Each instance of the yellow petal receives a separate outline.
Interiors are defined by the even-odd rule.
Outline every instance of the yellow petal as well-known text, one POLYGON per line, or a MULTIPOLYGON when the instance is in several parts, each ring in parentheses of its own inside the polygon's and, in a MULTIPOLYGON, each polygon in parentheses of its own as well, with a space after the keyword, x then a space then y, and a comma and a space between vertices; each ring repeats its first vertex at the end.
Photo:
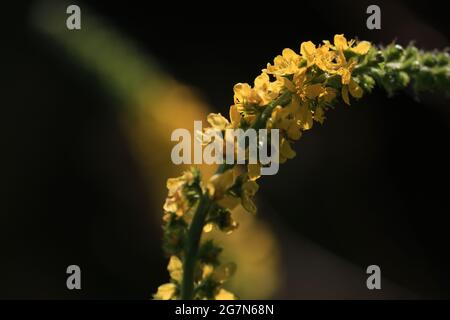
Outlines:
POLYGON ((175 294, 176 290, 176 285, 172 283, 167 283, 158 287, 158 290, 156 294, 153 295, 154 299, 159 300, 169 300, 173 298, 175 294))
POLYGON ((337 50, 344 50, 348 48, 348 44, 346 39, 343 34, 338 34, 334 36, 334 44, 337 50))
POLYGON ((258 179, 261 176, 260 171, 260 165, 258 164, 248 164, 248 175, 250 180, 254 181, 258 179))
POLYGON ((204 225, 203 230, 203 232, 208 233, 212 231, 213 229, 213 224, 211 223, 206 223, 208 224, 204 225))
POLYGON ((213 273, 214 269, 215 268, 211 265, 205 264, 203 267, 202 274, 202 278, 204 279, 211 275, 213 273))
POLYGON ((342 84, 347 85, 349 84, 351 77, 351 73, 349 69, 345 67, 343 67, 338 70, 338 74, 341 75, 341 80, 342 84))
POLYGON ((169 271, 170 275, 171 278, 177 281, 181 281, 182 277, 182 263, 180 259, 176 256, 171 256, 169 262, 167 269, 169 271))
POLYGON ((287 133, 289 138, 293 140, 299 140, 301 136, 301 131, 299 126, 294 122, 292 122, 288 129, 287 133))
POLYGON ((316 109, 314 113, 314 120, 315 120, 321 123, 322 124, 325 119, 324 115, 324 111, 323 108, 319 107, 317 108, 316 109))
POLYGON ((363 95, 363 91, 361 87, 352 79, 351 79, 348 88, 349 86, 349 91, 352 96, 356 98, 361 98, 363 95))
POLYGON ((169 191, 169 195, 171 195, 175 193, 178 189, 179 188, 185 183, 184 179, 181 178, 183 177, 177 177, 175 178, 170 178, 168 179, 166 184, 167 188, 169 191))
POLYGON ((309 64, 313 63, 314 59, 314 56, 316 52, 316 48, 313 42, 309 41, 307 42, 303 42, 301 45, 301 50, 300 50, 302 57, 306 59, 308 61, 308 65, 309 64))
POLYGON ((218 300, 236 300, 236 296, 230 292, 224 289, 220 289, 218 293, 216 294, 215 299, 218 300))
POLYGON ((282 52, 282 56, 287 60, 294 60, 298 58, 298 56, 293 50, 289 48, 285 48, 282 52))
POLYGON ((239 124, 241 119, 241 115, 238 110, 237 105, 232 105, 230 108, 229 114, 230 116, 231 122, 238 125, 239 124))
POLYGON ((305 93, 308 99, 313 99, 317 98, 320 94, 324 92, 324 89, 321 84, 314 84, 306 86, 305 91, 305 93))
POLYGON ((216 174, 212 176, 209 182, 209 183, 213 185, 208 187, 208 188, 213 190, 213 193, 214 197, 218 198, 222 198, 224 194, 230 187, 234 185, 235 181, 235 171, 234 169, 230 169, 221 174, 216 174))
POLYGON ((234 89, 234 101, 235 103, 244 102, 245 99, 251 94, 252 90, 252 89, 249 84, 245 83, 238 83, 234 86, 233 91, 234 89))
POLYGON ((348 92, 348 86, 346 85, 345 84, 342 88, 341 92, 342 96, 342 98, 347 105, 350 105, 350 102, 348 92))
POLYGON ((207 120, 210 125, 214 128, 220 130, 225 130, 226 128, 229 124, 228 120, 219 113, 218 114, 212 113, 211 113, 207 116, 207 120))
POLYGON ((236 270, 236 265, 233 263, 226 263, 228 264, 223 264, 218 267, 214 272, 213 277, 214 280, 220 283, 222 283, 229 279, 235 272, 236 270))
POLYGON ((312 114, 307 104, 302 104, 300 107, 299 111, 297 114, 297 118, 299 122, 299 124, 303 130, 307 130, 311 129, 313 125, 313 121, 312 114))
POLYGON ((262 74, 255 78, 254 82, 254 86, 255 88, 262 87, 266 85, 268 85, 270 79, 267 73, 263 72, 262 74))
POLYGON ((282 109, 282 107, 280 106, 276 106, 273 110, 271 114, 271 121, 274 123, 280 120, 281 117, 280 116, 282 109))
POLYGON ((371 43, 367 41, 360 41, 355 47, 351 49, 352 51, 358 54, 363 55, 367 53, 371 47, 371 43))

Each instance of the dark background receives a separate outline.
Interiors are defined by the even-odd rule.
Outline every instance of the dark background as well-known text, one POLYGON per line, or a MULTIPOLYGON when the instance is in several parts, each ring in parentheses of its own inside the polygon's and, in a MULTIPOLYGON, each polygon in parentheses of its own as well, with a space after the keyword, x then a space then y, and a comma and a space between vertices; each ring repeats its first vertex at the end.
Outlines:
MULTIPOLYGON (((57 49, 44 41, 28 26, 27 19, 32 3, 3 4, 1 60, 2 64, 1 109, 0 298, 128 298, 147 299, 166 276, 158 226, 147 229, 148 212, 146 186, 118 124, 115 102, 97 88, 89 73, 61 57, 57 49), (83 272, 83 291, 67 291, 65 268, 71 264, 81 265, 83 272)), ((307 134, 297 145, 298 157, 281 167, 278 176, 262 178, 260 195, 261 219, 310 241, 363 269, 370 264, 381 265, 383 275, 409 293, 397 297, 450 297, 448 231, 450 158, 447 151, 450 137, 450 102, 439 96, 425 95, 418 99, 409 91, 388 99, 384 92, 378 91, 349 108, 341 106, 330 112, 324 125, 307 134)), ((286 46, 298 51, 300 41, 330 39, 337 32, 385 45, 395 39, 404 46, 412 39, 423 49, 442 49, 448 45, 448 14, 442 1, 378 1, 382 11, 382 29, 374 31, 365 28, 367 1, 315 1, 259 3, 230 2, 199 4, 127 2, 88 3, 89 8, 107 19, 155 58, 165 71, 181 82, 195 88, 210 105, 224 113, 232 101, 232 87, 237 82, 250 82, 269 61, 286 46)), ((309 296, 307 290, 287 286, 276 298, 315 297, 361 297, 354 288, 344 288, 349 294, 327 296, 327 283, 320 282, 322 289, 309 296)), ((286 263, 295 247, 287 238, 281 237, 286 263)), ((320 265, 304 276, 298 286, 321 276, 320 265)))

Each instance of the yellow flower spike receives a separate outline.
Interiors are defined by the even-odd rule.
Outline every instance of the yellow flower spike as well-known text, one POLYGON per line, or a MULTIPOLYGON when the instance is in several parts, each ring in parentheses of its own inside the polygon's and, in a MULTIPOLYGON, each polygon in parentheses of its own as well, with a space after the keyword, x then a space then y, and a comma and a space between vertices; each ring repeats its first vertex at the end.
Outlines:
POLYGON ((177 281, 180 282, 182 278, 182 263, 180 259, 176 256, 171 256, 169 262, 167 269, 169 272, 170 276, 172 279, 177 281))
POLYGON ((236 300, 237 298, 234 294, 222 288, 221 288, 215 296, 215 299, 218 300, 236 300))
POLYGON ((261 177, 260 176, 262 175, 260 174, 261 168, 260 164, 249 164, 247 165, 248 169, 248 176, 250 180, 254 181, 261 177))
POLYGON ((351 79, 348 86, 349 91, 352 96, 356 98, 361 98, 363 95, 363 91, 361 87, 352 79, 351 79))
MULTIPOLYGON (((356 80, 352 78, 352 73, 357 63, 364 65, 367 61, 360 57, 371 50, 371 42, 347 40, 343 34, 336 34, 332 45, 328 40, 317 46, 311 41, 301 43, 299 54, 290 49, 286 49, 270 63, 254 81, 253 86, 247 83, 239 83, 234 86, 234 103, 229 110, 229 120, 219 114, 210 114, 207 119, 212 127, 221 130, 236 128, 246 129, 254 125, 257 118, 266 121, 265 128, 279 129, 279 163, 295 157, 296 153, 290 144, 301 138, 303 131, 311 129, 315 121, 322 123, 325 119, 325 113, 337 97, 340 86, 342 100, 350 106, 350 95, 354 98, 361 98, 364 93, 356 80), (269 120, 265 111, 271 112, 269 120), (336 77, 342 83, 335 83, 336 77), (282 99, 277 100, 283 91, 282 99)), ((247 164, 247 173, 241 173, 238 179, 237 167, 230 169, 226 166, 222 166, 206 185, 198 183, 203 193, 197 202, 193 203, 190 199, 197 199, 196 188, 184 188, 185 184, 190 184, 194 178, 191 173, 167 181, 169 195, 164 206, 163 219, 168 227, 174 214, 181 216, 187 227, 197 226, 189 230, 211 232, 215 227, 226 233, 233 231, 239 225, 233 219, 230 211, 240 204, 247 211, 253 213, 257 211, 253 198, 259 188, 256 181, 261 175, 261 164, 247 164), (216 220, 215 214, 223 213, 224 220, 216 220), (213 212, 207 210, 218 210, 220 205, 222 211, 213 212), (196 213, 193 209, 189 206, 196 206, 196 213)), ((178 282, 183 281, 180 285, 180 298, 193 298, 206 299, 212 293, 216 299, 236 299, 235 295, 221 288, 222 283, 232 274, 230 267, 215 267, 201 263, 188 249, 181 252, 183 263, 176 255, 170 258, 168 269, 173 283, 165 284, 159 287, 154 299, 171 299, 178 298, 178 282), (200 279, 213 278, 218 283, 213 292, 195 291, 200 279), (188 271, 183 275, 183 264, 188 271)), ((172 230, 168 229, 165 241, 170 244, 179 242, 179 234, 170 235, 172 230)))
POLYGON ((341 92, 342 98, 347 105, 350 105, 350 102, 348 92, 348 86, 344 85, 342 88, 341 92))
POLYGON ((210 113, 207 117, 207 121, 213 128, 223 131, 221 130, 225 130, 229 125, 229 121, 219 113, 215 114, 216 113, 210 113))
POLYGON ((172 283, 167 283, 158 287, 157 293, 153 295, 153 298, 156 300, 168 300, 172 299, 175 295, 176 291, 176 285, 172 283))

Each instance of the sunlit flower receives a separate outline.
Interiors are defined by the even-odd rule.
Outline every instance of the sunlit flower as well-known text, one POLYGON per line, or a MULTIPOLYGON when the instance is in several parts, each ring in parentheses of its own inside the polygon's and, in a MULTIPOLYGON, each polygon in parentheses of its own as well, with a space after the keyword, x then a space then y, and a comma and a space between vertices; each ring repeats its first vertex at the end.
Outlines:
POLYGON ((156 300, 168 300, 173 299, 176 293, 176 285, 172 283, 165 283, 167 284, 160 285, 158 288, 157 293, 153 295, 153 298, 156 300))
POLYGON ((292 49, 287 48, 282 51, 282 55, 278 55, 274 60, 274 64, 267 63, 267 68, 263 70, 269 74, 280 75, 280 76, 293 74, 297 72, 300 65, 301 60, 301 56, 294 52, 292 49))
POLYGON ((222 173, 216 174, 210 178, 207 186, 210 196, 216 199, 222 199, 225 194, 227 190, 233 186, 236 180, 236 173, 235 169, 230 169, 222 173))
POLYGON ((171 278, 176 281, 180 282, 182 278, 182 263, 180 259, 176 256, 171 256, 169 262, 167 269, 169 272, 171 278))
POLYGON ((221 288, 215 296, 215 299, 218 300, 235 300, 237 299, 235 295, 232 293, 222 288, 221 288))
POLYGON ((347 41, 347 40, 343 34, 338 34, 334 36, 334 45, 337 51, 338 50, 349 50, 357 54, 362 55, 366 54, 369 50, 370 50, 371 46, 370 42, 366 41, 363 41, 359 42, 355 45, 353 45, 357 42, 354 40, 347 41))
POLYGON ((167 180, 168 196, 163 207, 166 212, 171 212, 175 213, 179 217, 183 216, 189 209, 189 204, 184 193, 183 187, 192 183, 194 178, 192 171, 186 171, 182 176, 175 178, 170 178, 167 180))

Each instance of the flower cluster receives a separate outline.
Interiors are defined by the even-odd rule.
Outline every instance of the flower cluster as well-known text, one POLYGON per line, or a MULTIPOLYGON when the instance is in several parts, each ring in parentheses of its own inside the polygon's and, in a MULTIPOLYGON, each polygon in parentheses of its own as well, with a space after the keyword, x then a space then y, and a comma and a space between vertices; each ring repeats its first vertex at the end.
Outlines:
MULTIPOLYGON (((359 99, 377 84, 385 89, 390 94, 405 87, 412 81, 416 91, 437 89, 448 93, 450 75, 450 61, 448 53, 425 53, 411 46, 405 49, 394 44, 382 49, 375 48, 367 41, 349 41, 342 35, 334 35, 333 43, 325 41, 319 46, 309 41, 301 43, 299 53, 287 48, 269 64, 254 81, 253 87, 245 82, 234 85, 234 102, 229 111, 229 120, 220 114, 211 114, 206 118, 212 128, 223 131, 229 128, 250 129, 279 129, 279 146, 280 164, 297 155, 292 148, 293 142, 300 139, 304 131, 310 130, 315 122, 323 123, 326 111, 341 101, 350 106, 351 98, 359 99)), ((167 185, 169 192, 164 208, 164 249, 170 257, 168 268, 172 282, 160 286, 154 297, 160 299, 233 299, 237 297, 222 288, 222 284, 233 272, 234 266, 220 264, 218 257, 221 251, 212 241, 200 242, 201 234, 214 228, 230 234, 239 225, 232 217, 232 210, 239 205, 253 214, 256 210, 253 198, 259 188, 256 181, 260 176, 261 164, 250 164, 246 161, 245 170, 235 165, 223 164, 206 184, 202 184, 199 173, 195 168, 178 178, 169 179, 167 185)))

